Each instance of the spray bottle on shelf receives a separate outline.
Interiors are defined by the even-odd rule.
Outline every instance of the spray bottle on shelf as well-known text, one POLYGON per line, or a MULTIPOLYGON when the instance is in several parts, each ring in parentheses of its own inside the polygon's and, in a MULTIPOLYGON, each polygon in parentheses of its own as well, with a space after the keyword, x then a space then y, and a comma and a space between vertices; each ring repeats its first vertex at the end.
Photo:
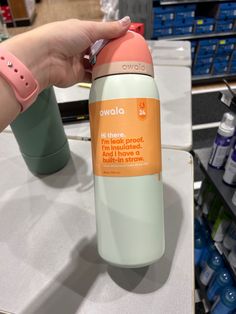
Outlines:
POLYGON ((223 175, 223 181, 229 185, 234 186, 236 186, 236 145, 234 145, 233 149, 228 158, 226 163, 225 170, 225 171, 223 175))
POLYGON ((213 147, 209 161, 209 165, 213 167, 218 169, 222 169, 225 163, 227 156, 229 152, 231 140, 234 133, 235 128, 234 123, 234 117, 235 116, 230 113, 225 113, 223 116, 222 120, 217 131, 217 134, 214 141, 213 147))
POLYGON ((161 173, 160 111, 159 97, 154 78, 152 59, 147 45, 143 37, 136 33, 129 31, 123 36, 107 43, 100 51, 96 57, 96 62, 92 70, 93 80, 89 102, 95 194, 95 202, 97 229, 98 249, 100 256, 109 263, 124 267, 141 267, 153 263, 163 255, 164 249, 164 230, 163 191, 161 173))

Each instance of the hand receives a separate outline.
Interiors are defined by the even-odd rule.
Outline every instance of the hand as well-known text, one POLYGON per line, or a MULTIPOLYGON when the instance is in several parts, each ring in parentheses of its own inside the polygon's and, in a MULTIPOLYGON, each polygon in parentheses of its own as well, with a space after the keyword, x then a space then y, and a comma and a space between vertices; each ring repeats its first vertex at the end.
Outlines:
POLYGON ((31 71, 39 83, 40 91, 51 85, 62 87, 70 86, 80 81, 85 81, 89 80, 91 76, 90 71, 90 66, 88 62, 84 57, 91 45, 98 39, 110 39, 118 37, 124 34, 128 29, 130 25, 130 20, 128 16, 123 19, 115 22, 102 22, 82 21, 74 19, 47 24, 7 40, 2 43, 3 46, 21 60, 31 71))

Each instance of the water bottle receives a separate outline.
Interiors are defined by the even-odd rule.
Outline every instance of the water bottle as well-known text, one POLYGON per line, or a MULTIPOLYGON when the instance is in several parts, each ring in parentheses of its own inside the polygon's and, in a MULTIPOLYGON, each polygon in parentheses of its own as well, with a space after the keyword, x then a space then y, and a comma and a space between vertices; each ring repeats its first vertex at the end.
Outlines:
POLYGON ((200 281, 201 281, 203 285, 207 286, 213 276, 216 271, 220 269, 223 265, 223 261, 221 255, 216 252, 214 252, 207 261, 207 262, 205 266, 202 270, 200 274, 200 281))
POLYGON ((198 219, 196 217, 194 220, 194 234, 198 234, 196 233, 201 232, 202 228, 200 223, 198 219))
POLYGON ((232 278, 229 272, 226 268, 223 268, 219 270, 213 280, 211 281, 207 290, 207 296, 208 300, 212 302, 215 298, 220 293, 223 288, 227 286, 231 286, 233 282, 232 278))
POLYGON ((235 128, 234 123, 234 117, 233 115, 229 113, 225 113, 223 116, 222 120, 218 128, 216 137, 215 138, 211 154, 209 161, 209 165, 217 169, 222 169, 226 160, 227 156, 229 152, 231 140, 233 136, 235 128))
POLYGON ((201 232, 197 232, 195 235, 194 244, 194 258, 195 266, 198 266, 200 262, 204 251, 206 246, 206 242, 202 233, 201 232))
POLYGON ((220 294, 220 297, 217 298, 211 309, 211 314, 230 314, 236 307, 236 289, 233 287, 227 287, 222 290, 220 294))
POLYGON ((199 264, 201 269, 203 269, 206 265, 208 259, 209 259, 213 252, 217 252, 217 250, 213 242, 212 241, 208 241, 206 244, 206 246, 204 247, 202 255, 200 260, 200 264, 199 264))
POLYGON ((67 163, 70 157, 70 152, 68 142, 64 130, 58 106, 56 100, 53 88, 51 87, 41 92, 35 102, 31 107, 21 114, 11 123, 11 127, 20 149, 22 155, 30 171, 35 174, 40 175, 45 175, 53 173, 64 167, 67 163))
POLYGON ((123 36, 108 42, 104 48, 98 53, 92 73, 93 79, 89 102, 95 196, 95 202, 97 229, 98 252, 103 259, 112 264, 124 267, 140 267, 151 264, 159 259, 164 253, 163 187, 161 175, 160 109, 159 96, 154 77, 152 59, 147 44, 141 35, 129 31, 123 36))

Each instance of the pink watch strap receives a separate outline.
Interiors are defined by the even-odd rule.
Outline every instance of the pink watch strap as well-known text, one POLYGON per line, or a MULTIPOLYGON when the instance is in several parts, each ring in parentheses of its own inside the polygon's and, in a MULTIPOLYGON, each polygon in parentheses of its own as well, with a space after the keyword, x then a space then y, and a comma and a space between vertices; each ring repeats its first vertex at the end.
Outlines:
POLYGON ((12 87, 16 97, 21 106, 21 112, 25 111, 36 99, 38 95, 39 91, 39 85, 28 68, 18 59, 12 54, 0 46, 0 74, 8 83, 12 87))

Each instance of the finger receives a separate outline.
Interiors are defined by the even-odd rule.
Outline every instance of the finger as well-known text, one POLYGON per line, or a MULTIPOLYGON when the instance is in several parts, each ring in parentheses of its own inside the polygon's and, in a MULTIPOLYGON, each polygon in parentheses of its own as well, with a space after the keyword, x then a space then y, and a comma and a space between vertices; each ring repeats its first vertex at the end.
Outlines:
POLYGON ((118 21, 112 22, 90 22, 92 23, 91 28, 92 26, 92 30, 89 35, 92 42, 94 42, 99 39, 110 39, 118 37, 124 34, 128 29, 131 23, 130 17, 127 16, 122 19, 118 21))

